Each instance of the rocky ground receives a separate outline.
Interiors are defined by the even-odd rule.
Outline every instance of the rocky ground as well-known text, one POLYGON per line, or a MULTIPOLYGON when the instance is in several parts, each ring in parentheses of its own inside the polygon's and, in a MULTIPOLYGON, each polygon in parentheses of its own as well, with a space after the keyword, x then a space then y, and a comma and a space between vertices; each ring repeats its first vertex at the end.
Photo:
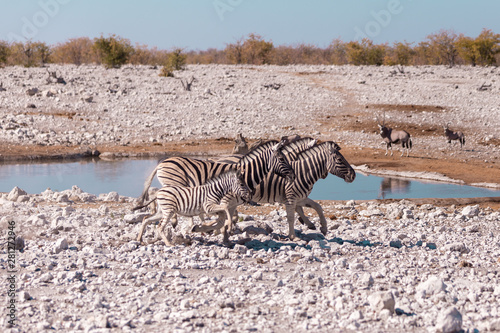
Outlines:
MULTIPOLYGON (((0 319, 1 327, 12 331, 89 330, 264 332, 313 331, 412 332, 435 331, 500 331, 500 266, 499 202, 484 200, 479 204, 463 202, 456 205, 431 199, 418 201, 322 202, 330 230, 326 236, 297 224, 300 241, 288 241, 284 210, 278 206, 242 207, 237 232, 231 238, 233 246, 222 246, 221 235, 193 235, 184 231, 176 247, 167 248, 160 242, 146 247, 135 242, 142 213, 130 214, 134 199, 112 192, 96 196, 75 188, 64 191, 26 195, 20 188, 0 195, 0 225, 6 235, 12 224, 23 252, 15 252, 15 298, 17 326, 10 328, 7 315, 0 319)), ((100 153, 103 158, 171 153, 229 153, 235 133, 241 133, 251 141, 296 133, 339 142, 345 157, 353 164, 381 172, 424 174, 435 172, 465 183, 495 187, 500 183, 499 150, 500 100, 499 71, 495 68, 405 67, 403 73, 392 67, 310 66, 192 66, 177 75, 181 79, 197 78, 189 92, 184 90, 179 79, 158 77, 159 69, 129 66, 108 70, 95 66, 50 66, 64 84, 49 76, 46 68, 0 68, 0 160, 76 157, 100 153), (386 157, 377 129, 377 116, 391 126, 411 132, 414 146, 410 158, 386 157), (466 133, 466 147, 448 146, 442 134, 444 124, 466 133)), ((9 269, 8 248, 3 247, 0 261, 3 272, 9 269)), ((10 304, 9 292, 1 295, 2 304, 10 304)), ((149 230, 145 240, 150 240, 153 232, 149 230)), ((5 291, 12 280, 5 279, 5 291)))
MULTIPOLYGON (((16 256, 17 327, 10 331, 75 330, 102 330, 231 332, 250 331, 275 332, 335 331, 392 332, 454 331, 449 329, 472 331, 500 331, 500 252, 499 211, 474 205, 438 207, 431 204, 418 205, 404 200, 392 203, 366 202, 322 202, 328 220, 329 232, 325 238, 317 231, 297 226, 299 241, 288 241, 285 211, 277 206, 267 206, 265 213, 253 207, 241 207, 237 232, 231 237, 232 247, 222 245, 222 236, 184 234, 175 247, 165 247, 161 242, 144 246, 135 241, 143 213, 128 214, 134 198, 123 197, 115 192, 95 196, 75 188, 57 193, 48 190, 36 195, 26 195, 16 189, 0 198, 1 228, 7 230, 9 221, 13 221, 25 247, 16 256)), ((0 262, 3 272, 8 268, 5 250, 0 262)), ((145 241, 152 241, 153 231, 149 228, 145 241)), ((3 316, 1 327, 8 327, 7 317, 3 316)), ((182 218, 180 226, 185 228, 188 221, 182 218)), ((2 299, 5 305, 9 301, 4 293, 2 299)), ((318 219, 313 214, 313 220, 318 226, 318 219)))

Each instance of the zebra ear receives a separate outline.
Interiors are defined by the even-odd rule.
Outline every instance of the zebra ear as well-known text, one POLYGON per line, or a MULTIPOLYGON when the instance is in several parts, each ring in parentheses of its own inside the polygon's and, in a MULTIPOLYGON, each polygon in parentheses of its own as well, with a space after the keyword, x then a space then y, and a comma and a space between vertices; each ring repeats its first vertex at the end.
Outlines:
POLYGON ((274 146, 272 148, 273 151, 277 151, 284 145, 284 141, 282 141, 280 142, 274 146))
POLYGON ((238 166, 236 170, 237 177, 241 180, 244 180, 244 174, 242 169, 241 166, 238 166))
POLYGON ((310 148, 316 145, 318 141, 319 140, 315 139, 311 141, 307 146, 309 148, 310 148))

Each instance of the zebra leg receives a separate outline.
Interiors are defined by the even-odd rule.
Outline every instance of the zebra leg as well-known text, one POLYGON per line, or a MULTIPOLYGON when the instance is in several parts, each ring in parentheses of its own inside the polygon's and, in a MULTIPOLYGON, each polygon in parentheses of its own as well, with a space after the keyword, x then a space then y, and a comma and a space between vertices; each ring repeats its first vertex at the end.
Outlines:
POLYGON ((295 204, 287 204, 286 207, 287 219, 289 226, 289 236, 290 240, 294 240, 296 237, 295 231, 294 229, 295 209, 295 204))
POLYGON ((176 228, 178 224, 178 219, 177 214, 174 213, 172 217, 172 221, 171 223, 173 228, 176 229, 176 228))
MULTIPOLYGON (((321 226, 320 229, 321 233, 326 236, 328 229, 326 219, 324 215, 323 210, 320 204, 314 201, 309 198, 306 198, 300 202, 300 205, 303 205, 307 207, 313 208, 317 213, 319 217, 321 226)), ((297 207, 299 207, 299 203, 298 202, 297 207)))
POLYGON ((316 226, 306 217, 302 208, 302 206, 298 205, 297 205, 295 209, 296 212, 298 213, 299 217, 298 219, 300 223, 304 224, 311 230, 315 230, 316 228, 316 226))
POLYGON ((170 230, 169 233, 169 237, 168 238, 164 231, 164 229, 173 215, 177 215, 172 211, 170 211, 167 216, 166 216, 161 220, 160 224, 157 228, 157 234, 156 239, 158 239, 158 235, 161 237, 164 242, 166 246, 173 246, 173 245, 169 239, 170 236, 170 239, 172 236, 170 230))
POLYGON ((141 225, 137 239, 138 242, 142 243, 142 239, 146 226, 153 222, 155 222, 161 220, 162 216, 162 212, 161 209, 157 209, 156 213, 155 214, 151 216, 145 217, 144 218, 141 225))
POLYGON ((226 221, 223 227, 223 242, 224 244, 228 244, 229 242, 229 232, 232 232, 232 216, 230 210, 231 209, 225 209, 225 210, 227 217, 226 221))

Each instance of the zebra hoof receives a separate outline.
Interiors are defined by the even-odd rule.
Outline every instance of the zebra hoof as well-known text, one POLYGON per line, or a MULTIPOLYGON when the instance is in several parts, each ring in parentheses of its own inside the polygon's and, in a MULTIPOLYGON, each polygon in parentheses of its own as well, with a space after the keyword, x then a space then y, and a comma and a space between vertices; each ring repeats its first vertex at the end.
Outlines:
POLYGON ((329 228, 320 228, 321 233, 325 236, 327 235, 328 229, 329 228))

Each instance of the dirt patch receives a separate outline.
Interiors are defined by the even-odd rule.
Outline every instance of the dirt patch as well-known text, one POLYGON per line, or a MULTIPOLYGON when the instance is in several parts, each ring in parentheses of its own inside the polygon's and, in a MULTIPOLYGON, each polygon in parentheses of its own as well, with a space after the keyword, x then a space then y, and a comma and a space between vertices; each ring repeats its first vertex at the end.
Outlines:
POLYGON ((489 146, 491 145, 496 146, 500 146, 500 139, 494 138, 487 140, 482 140, 478 142, 480 144, 484 146, 489 146))
MULTIPOLYGON (((356 113, 337 115, 327 115, 324 119, 320 119, 319 122, 324 126, 332 127, 343 130, 360 132, 362 131, 379 133, 378 122, 372 114, 356 112, 356 113)), ((405 130, 410 133, 410 135, 414 136, 418 133, 418 136, 444 136, 443 132, 443 128, 437 126, 421 124, 422 125, 417 125, 410 122, 399 122, 391 120, 391 122, 386 125, 394 129, 405 130)), ((411 118, 411 115, 407 115, 408 118, 411 118)))
MULTIPOLYGON (((38 111, 40 112, 31 111, 27 112, 23 112, 20 114, 27 115, 35 115, 39 116, 41 115, 59 117, 67 118, 71 120, 78 114, 76 112, 59 110, 52 110, 48 112, 38 111)), ((84 119, 79 119, 82 120, 84 119)))
POLYGON ((372 109, 384 111, 409 112, 445 112, 446 108, 441 106, 425 105, 416 105, 410 104, 412 105, 398 104, 370 104, 365 106, 366 109, 372 109))

